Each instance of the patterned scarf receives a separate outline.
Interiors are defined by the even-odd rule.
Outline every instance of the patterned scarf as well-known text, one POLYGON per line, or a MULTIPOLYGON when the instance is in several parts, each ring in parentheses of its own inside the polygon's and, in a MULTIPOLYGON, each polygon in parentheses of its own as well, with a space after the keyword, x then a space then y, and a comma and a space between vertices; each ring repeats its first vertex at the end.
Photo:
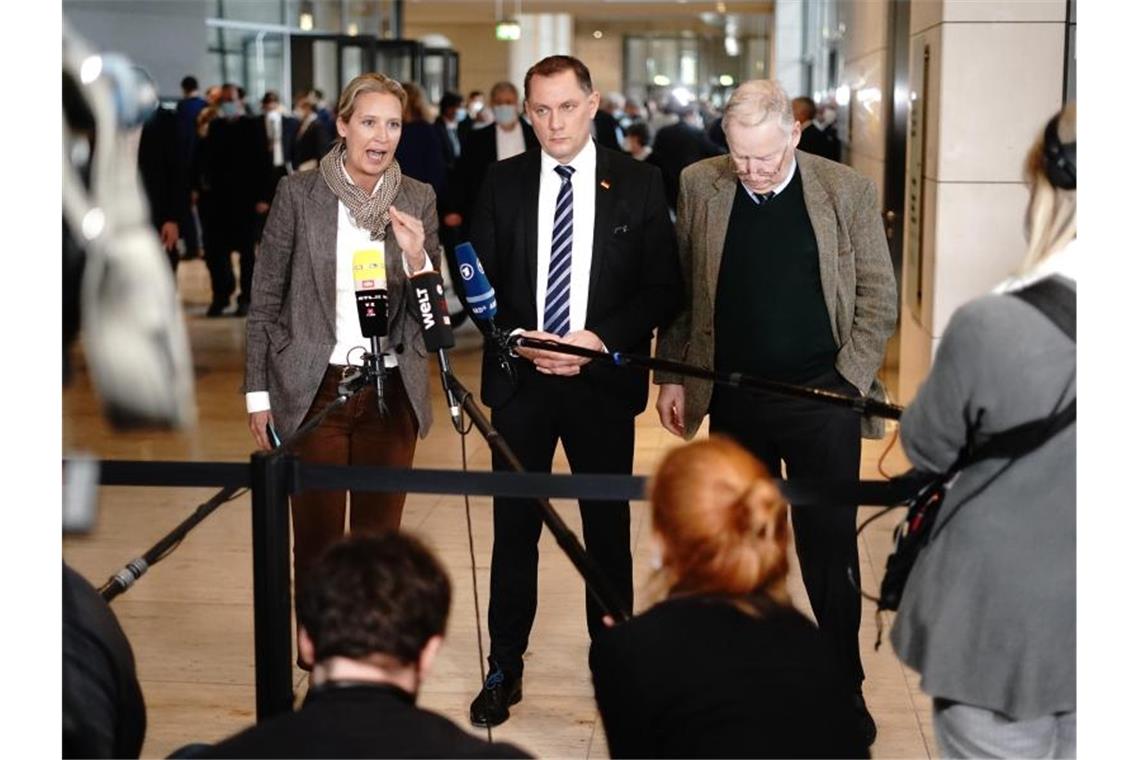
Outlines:
POLYGON ((370 194, 360 187, 350 182, 343 168, 346 150, 346 143, 340 142, 320 160, 320 173, 327 185, 346 207, 357 226, 370 231, 372 240, 383 240, 389 220, 389 207, 399 191, 402 180, 402 173, 398 162, 394 160, 379 181, 382 183, 379 192, 370 194))

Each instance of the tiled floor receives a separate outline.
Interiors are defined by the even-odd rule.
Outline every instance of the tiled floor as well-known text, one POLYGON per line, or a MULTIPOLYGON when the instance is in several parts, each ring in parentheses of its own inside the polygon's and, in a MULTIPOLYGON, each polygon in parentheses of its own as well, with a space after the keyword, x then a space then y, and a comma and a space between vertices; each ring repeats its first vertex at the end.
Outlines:
MULTIPOLYGON (((113 606, 133 645, 149 713, 144 757, 160 757, 186 742, 218 740, 253 721, 252 609, 249 500, 245 497, 223 506, 113 606)), ((64 395, 64 450, 69 456, 83 451, 104 458, 219 461, 246 461, 252 448, 240 393, 245 320, 203 318, 208 291, 202 262, 181 265, 180 278, 195 359, 199 420, 195 430, 183 433, 117 433, 103 422, 86 376, 81 370, 64 395)), ((542 539, 538 613, 527 659, 525 697, 494 737, 518 743, 541 757, 605 757, 608 751, 593 699, 586 659, 588 640, 583 618, 583 584, 547 532, 542 539)), ((421 703, 466 726, 467 707, 481 683, 464 500, 453 496, 410 495, 404 516, 404 527, 421 535, 440 555, 453 576, 454 596, 447 642, 421 695, 421 703)), ((64 541, 64 558, 96 585, 171 529, 213 492, 201 489, 107 487, 101 490, 99 522, 93 534, 64 541)), ((930 757, 934 748, 927 697, 917 689, 917 678, 900 664, 887 641, 874 652, 875 618, 871 602, 865 602, 862 633, 866 698, 880 728, 875 757, 930 757)), ((434 397, 437 424, 416 451, 417 467, 460 468, 460 440, 448 424, 439 392, 434 397)), ((471 499, 480 626, 484 636, 491 540, 490 498, 471 499)), ((679 442, 661 428, 651 407, 637 422, 635 473, 650 474, 663 452, 679 442)), ((889 547, 893 516, 872 524, 860 539, 865 588, 876 589, 889 547)), ((457 374, 474 390, 478 387, 478 340, 465 330, 452 357, 457 374)), ((646 506, 633 504, 635 587, 641 589, 648 574, 646 506)), ((489 470, 488 447, 473 434, 467 441, 470 468, 489 470)), ((876 465, 886 441, 870 441, 864 445, 863 477, 878 477, 876 465)), ((883 464, 888 473, 901 472, 907 466, 896 445, 883 464)), ((572 502, 555 502, 569 526, 578 531, 577 510, 572 502)), ((795 567, 791 593, 798 607, 811 615, 795 567)), ((295 671, 299 690, 305 685, 302 672, 295 671)), ((560 453, 557 469, 568 471, 560 453)), ((861 519, 875 513, 864 507, 861 519)))

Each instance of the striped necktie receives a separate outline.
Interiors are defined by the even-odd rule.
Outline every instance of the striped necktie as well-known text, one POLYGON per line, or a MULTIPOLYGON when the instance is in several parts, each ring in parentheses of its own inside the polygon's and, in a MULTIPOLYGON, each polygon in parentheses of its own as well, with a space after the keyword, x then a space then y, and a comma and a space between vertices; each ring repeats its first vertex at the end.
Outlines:
POLYGON ((573 221, 573 192, 571 178, 574 171, 572 167, 559 165, 554 168, 562 180, 556 202, 544 314, 544 331, 560 336, 566 335, 570 325, 570 285, 573 221))

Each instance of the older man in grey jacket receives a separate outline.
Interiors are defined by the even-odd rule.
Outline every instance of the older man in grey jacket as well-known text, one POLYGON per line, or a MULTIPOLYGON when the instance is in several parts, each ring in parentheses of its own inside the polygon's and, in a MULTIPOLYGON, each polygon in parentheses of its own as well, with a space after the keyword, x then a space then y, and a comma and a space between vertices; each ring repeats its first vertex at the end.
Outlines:
MULTIPOLYGON (((697 162, 682 173, 677 215, 677 232, 686 294, 685 309, 659 339, 658 356, 725 372, 737 372, 859 396, 884 397, 876 375, 898 315, 895 284, 874 184, 843 165, 795 150, 801 135, 786 94, 773 80, 754 80, 740 85, 725 108, 724 124, 730 155, 697 162)), ((676 435, 692 437, 708 413, 711 432, 732 436, 751 450, 778 478, 783 463, 790 477, 858 480, 860 471, 861 419, 850 411, 803 400, 717 388, 707 381, 660 373, 654 379, 661 387, 657 408, 664 426, 676 435)), ((849 678, 854 704, 862 713, 869 744, 876 730, 860 694, 863 677, 858 640, 861 608, 854 505, 793 508, 796 545, 805 584, 816 619, 849 678)), ((863 426, 868 437, 882 437, 882 421, 863 426)))

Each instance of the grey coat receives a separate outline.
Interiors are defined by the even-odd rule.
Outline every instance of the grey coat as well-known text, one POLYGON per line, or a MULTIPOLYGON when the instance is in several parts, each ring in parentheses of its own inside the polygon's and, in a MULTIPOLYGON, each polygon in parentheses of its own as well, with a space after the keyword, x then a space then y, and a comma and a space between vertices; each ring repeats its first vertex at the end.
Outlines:
MULTIPOLYGON (((883 359, 887 340, 896 328, 897 300, 894 276, 873 182, 843 165, 796 150, 796 160, 801 173, 805 203, 817 242, 823 294, 838 352, 835 369, 864 394, 882 401, 886 395, 876 376, 883 359)), ((724 245, 738 181, 729 155, 706 159, 686 168, 682 174, 676 226, 685 296, 681 313, 660 335, 656 354, 661 358, 689 363, 708 369, 713 368, 715 299, 724 245)), ((683 383, 685 390, 685 436, 694 436, 709 408, 713 382, 658 372, 653 378, 656 383, 683 383)), ((877 418, 864 418, 864 437, 883 436, 883 422, 877 418)))
MULTIPOLYGON (((336 255, 338 200, 316 170, 289 175, 280 181, 263 234, 255 269, 247 330, 245 392, 268 390, 276 429, 283 438, 292 434, 299 426, 314 400, 335 345, 336 255)), ((418 421, 420 438, 426 436, 432 422, 426 351, 419 323, 411 309, 402 257, 389 224, 386 235, 385 255, 389 304, 389 342, 397 354, 399 372, 418 421)), ((441 263, 435 195, 430 186, 405 176, 393 205, 424 220, 426 250, 437 272, 441 263)))
MULTIPOLYGON (((1075 511, 1075 424, 1018 460, 984 460, 965 469, 947 493, 932 540, 921 553, 909 580, 890 637, 901 659, 921 674, 923 690, 932 696, 962 702, 1023 720, 1076 709, 1075 511)), ((954 314, 941 341, 931 373, 901 420, 901 441, 911 462, 921 470, 946 471, 966 443, 970 426, 975 428, 978 442, 997 432, 1057 412, 1075 396, 1075 345, 1039 311, 1014 297, 990 295, 966 304, 954 314)))

